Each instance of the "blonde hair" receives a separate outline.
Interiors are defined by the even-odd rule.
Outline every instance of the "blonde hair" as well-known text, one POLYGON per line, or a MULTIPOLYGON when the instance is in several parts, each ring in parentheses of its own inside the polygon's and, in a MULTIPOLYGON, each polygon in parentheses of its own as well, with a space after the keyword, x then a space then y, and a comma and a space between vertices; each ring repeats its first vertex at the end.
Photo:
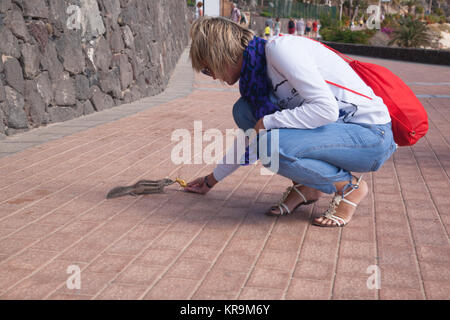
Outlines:
POLYGON ((218 79, 223 79, 226 72, 227 67, 237 64, 249 42, 253 39, 254 33, 250 30, 226 18, 220 17, 201 17, 194 22, 190 31, 190 36, 192 40, 190 52, 190 57, 193 69, 198 72, 207 67, 211 70, 218 79))

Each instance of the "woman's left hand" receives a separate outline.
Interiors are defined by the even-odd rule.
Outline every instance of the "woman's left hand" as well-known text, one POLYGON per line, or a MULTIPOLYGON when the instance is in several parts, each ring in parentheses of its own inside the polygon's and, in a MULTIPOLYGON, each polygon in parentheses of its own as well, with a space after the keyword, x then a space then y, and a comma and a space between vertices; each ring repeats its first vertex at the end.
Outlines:
POLYGON ((264 122, 263 123, 263 118, 260 118, 257 122, 254 128, 254 131, 255 129, 256 133, 259 133, 259 131, 265 129, 264 122))

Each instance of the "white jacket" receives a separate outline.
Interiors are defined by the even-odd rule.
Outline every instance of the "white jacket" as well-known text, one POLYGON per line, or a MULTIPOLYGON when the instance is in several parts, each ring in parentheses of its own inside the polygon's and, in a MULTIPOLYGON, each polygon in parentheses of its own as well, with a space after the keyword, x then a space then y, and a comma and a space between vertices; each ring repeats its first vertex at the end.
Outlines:
POLYGON ((339 118, 345 117, 346 122, 374 124, 384 124, 390 122, 389 112, 382 99, 377 96, 373 92, 343 59, 320 43, 305 37, 291 36, 282 36, 271 39, 266 45, 267 72, 273 86, 276 102, 283 110, 264 117, 263 121, 266 129, 281 128, 291 128, 312 129, 335 121, 339 118), (326 80, 370 97, 372 100, 325 82, 326 80))

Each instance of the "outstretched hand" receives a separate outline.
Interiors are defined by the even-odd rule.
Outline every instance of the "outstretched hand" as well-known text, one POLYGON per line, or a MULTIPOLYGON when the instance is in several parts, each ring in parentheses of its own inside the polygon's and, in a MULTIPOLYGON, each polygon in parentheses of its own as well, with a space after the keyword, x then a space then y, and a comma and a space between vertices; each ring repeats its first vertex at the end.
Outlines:
MULTIPOLYGON (((211 188, 206 184, 205 179, 204 177, 200 177, 188 183, 184 190, 190 192, 202 194, 206 194, 211 188)), ((214 178, 212 174, 208 176, 208 183, 211 187, 215 185, 217 182, 214 178)))

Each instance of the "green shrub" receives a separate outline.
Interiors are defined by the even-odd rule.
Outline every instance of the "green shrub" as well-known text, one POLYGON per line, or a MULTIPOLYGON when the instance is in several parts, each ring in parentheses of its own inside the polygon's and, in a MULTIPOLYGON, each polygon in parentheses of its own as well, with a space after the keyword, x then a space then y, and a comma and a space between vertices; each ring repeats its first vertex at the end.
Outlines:
POLYGON ((415 9, 415 13, 419 15, 422 15, 420 14, 424 13, 424 7, 422 6, 417 6, 415 9))
POLYGON ((321 29, 328 28, 338 28, 339 26, 339 21, 331 16, 331 14, 322 14, 321 16, 320 14, 320 19, 321 29))
POLYGON ((265 17, 272 17, 272 13, 268 11, 262 11, 260 14, 260 16, 265 17))
POLYGON ((368 44, 371 37, 375 34, 376 30, 368 30, 352 31, 346 28, 321 28, 320 31, 323 40, 327 41, 336 42, 347 43, 368 44))
POLYGON ((434 12, 437 16, 441 16, 446 14, 445 13, 443 9, 441 8, 436 8, 435 7, 434 12))

